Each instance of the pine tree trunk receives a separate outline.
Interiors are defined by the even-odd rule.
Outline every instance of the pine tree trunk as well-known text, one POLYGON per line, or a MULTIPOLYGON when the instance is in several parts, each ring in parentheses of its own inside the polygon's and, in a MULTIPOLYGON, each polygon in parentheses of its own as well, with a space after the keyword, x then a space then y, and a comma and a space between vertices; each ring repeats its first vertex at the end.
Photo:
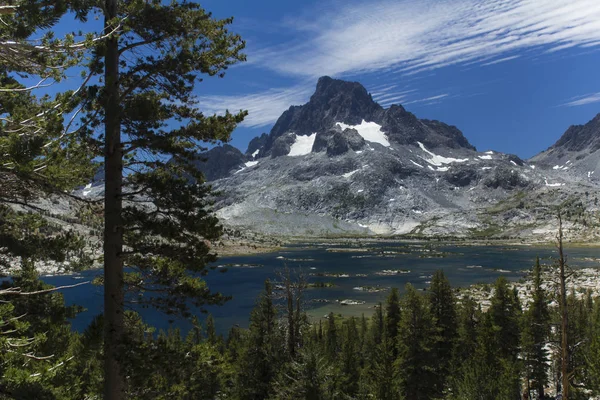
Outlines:
POLYGON ((567 300, 566 284, 565 261, 563 251, 563 242, 562 219, 559 213, 559 227, 558 240, 560 277, 560 301, 561 323, 561 348, 562 352, 561 369, 561 377, 563 400, 568 400, 569 390, 569 379, 568 368, 569 354, 567 332, 568 323, 567 300))
MULTIPOLYGON (((105 96, 104 100, 105 122, 105 203, 104 248, 104 339, 104 400, 120 400, 125 398, 125 383, 118 359, 119 345, 122 339, 124 329, 123 306, 124 301, 123 284, 123 263, 122 256, 123 240, 122 205, 122 151, 120 129, 120 109, 118 80, 119 76, 119 69, 118 38, 112 37, 106 41, 105 68, 105 96)), ((109 25, 117 16, 117 0, 105 0, 105 33, 112 31, 113 27, 109 25)))

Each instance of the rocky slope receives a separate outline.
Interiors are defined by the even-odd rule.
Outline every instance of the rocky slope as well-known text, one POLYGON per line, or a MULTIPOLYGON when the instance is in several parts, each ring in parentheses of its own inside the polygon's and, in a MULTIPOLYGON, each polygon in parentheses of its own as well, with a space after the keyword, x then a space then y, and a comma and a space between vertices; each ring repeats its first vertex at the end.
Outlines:
POLYGON ((563 175, 570 176, 577 178, 582 176, 586 177, 591 181, 596 181, 596 177, 600 174, 600 129, 600 113, 596 117, 584 125, 574 125, 568 128, 561 138, 551 147, 532 158, 532 160, 545 168, 563 172, 563 175))
POLYGON ((587 224, 590 229, 572 229, 589 239, 592 232, 597 186, 593 176, 599 160, 590 154, 600 147, 600 117, 582 127, 572 127, 558 143, 546 152, 526 161, 512 155, 490 151, 478 152, 457 128, 438 121, 421 120, 398 104, 385 109, 375 102, 362 84, 323 77, 318 81, 315 93, 306 105, 291 107, 283 113, 270 132, 251 140, 244 162, 217 174, 223 177, 212 182, 223 194, 217 201, 218 214, 226 225, 273 235, 381 235, 408 234, 429 236, 442 235, 488 237, 510 236, 549 238, 555 230, 553 207, 566 202, 572 209, 567 224, 587 224))

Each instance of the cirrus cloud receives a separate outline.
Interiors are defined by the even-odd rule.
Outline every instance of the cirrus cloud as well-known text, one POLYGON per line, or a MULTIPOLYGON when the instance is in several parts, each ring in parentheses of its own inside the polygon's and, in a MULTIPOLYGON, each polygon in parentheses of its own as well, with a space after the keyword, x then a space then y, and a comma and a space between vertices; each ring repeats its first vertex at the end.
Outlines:
MULTIPOLYGON (((508 61, 517 57, 516 52, 535 50, 545 52, 577 47, 600 47, 600 2, 596 0, 499 0, 416 0, 394 1, 385 0, 374 3, 339 3, 304 23, 307 28, 303 30, 302 41, 280 44, 271 50, 263 48, 255 62, 282 74, 315 78, 322 75, 345 75, 365 72, 397 70, 406 73, 414 73, 472 61, 490 64, 508 61)), ((293 27, 302 31, 302 23, 297 20, 293 27)))
POLYGON ((592 93, 581 96, 578 96, 570 99, 568 102, 561 104, 561 106, 571 107, 580 106, 600 102, 600 92, 596 93, 592 93))
MULTIPOLYGON (((269 89, 253 94, 204 96, 200 98, 200 107, 209 112, 245 109, 250 113, 242 125, 248 127, 262 127, 273 123, 290 105, 304 103, 313 91, 314 85, 306 82, 313 82, 320 76, 350 77, 368 73, 397 73, 405 84, 389 83, 369 88, 375 100, 386 107, 394 103, 428 105, 451 98, 449 94, 423 93, 407 88, 408 76, 454 65, 489 66, 521 58, 548 53, 560 54, 560 51, 577 47, 588 51, 600 48, 600 0, 447 0, 381 0, 367 3, 352 0, 344 2, 321 3, 318 9, 308 10, 300 16, 284 21, 288 35, 271 46, 255 41, 248 50, 249 65, 303 82, 286 88, 269 89)), ((569 100, 564 106, 577 106, 600 101, 600 94, 591 94, 569 100)))

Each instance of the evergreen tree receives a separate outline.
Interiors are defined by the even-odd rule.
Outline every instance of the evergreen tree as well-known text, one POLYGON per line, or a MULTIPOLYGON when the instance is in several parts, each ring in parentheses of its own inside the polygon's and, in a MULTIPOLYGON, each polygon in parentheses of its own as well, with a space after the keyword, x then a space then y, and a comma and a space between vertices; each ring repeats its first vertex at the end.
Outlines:
POLYGON ((365 363, 368 358, 369 354, 369 349, 370 343, 368 322, 363 312, 360 319, 359 342, 361 363, 361 367, 364 367, 365 363))
POLYGON ((369 391, 376 399, 385 400, 396 400, 400 398, 399 391, 399 384, 398 384, 400 373, 399 369, 395 367, 394 348, 394 343, 388 339, 385 330, 381 342, 375 345, 367 370, 368 371, 369 391))
POLYGON ((41 87, 64 79, 66 70, 81 60, 82 51, 91 43, 91 39, 85 43, 76 43, 73 34, 60 38, 51 30, 61 17, 68 13, 80 21, 85 15, 85 2, 51 2, 30 0, 11 3, 5 6, 0 31, 0 116, 0 200, 0 269, 18 269, 14 257, 36 261, 49 260, 61 262, 78 260, 84 265, 81 239, 60 224, 51 223, 42 214, 50 213, 48 209, 32 204, 32 200, 53 196, 68 197, 64 194, 91 177, 91 153, 77 136, 68 131, 64 116, 75 111, 78 96, 72 90, 52 96, 48 95, 35 96, 41 87), (23 78, 40 79, 37 85, 27 86, 22 83, 23 78), (27 213, 14 211, 13 205, 21 207, 27 213), (40 38, 31 38, 34 34, 40 38))
POLYGON ((375 306, 375 311, 371 319, 371 327, 370 334, 373 344, 376 345, 381 344, 384 333, 385 320, 383 312, 383 307, 381 301, 375 306))
POLYGON ((529 305, 529 309, 524 313, 523 336, 522 334, 524 360, 528 378, 531 382, 530 386, 535 389, 540 399, 545 399, 545 388, 548 382, 547 369, 548 371, 549 354, 546 345, 548 341, 550 333, 550 313, 548 309, 548 300, 547 295, 542 286, 541 268, 538 256, 534 265, 533 274, 533 289, 532 300, 529 305))
MULTIPOLYGON (((55 200, 68 198, 65 192, 70 191, 90 177, 92 173, 91 155, 78 138, 64 133, 64 114, 73 108, 72 104, 60 105, 69 94, 59 94, 53 99, 48 96, 37 98, 0 66, 0 122, 0 198, 0 272, 19 269, 18 257, 22 260, 42 261, 51 260, 67 268, 70 262, 72 268, 84 266, 89 267, 88 258, 82 250, 84 243, 80 236, 63 224, 51 222, 46 216, 51 210, 34 202, 40 198, 47 198, 55 200), (23 211, 16 211, 15 206, 23 211)), ((77 208, 78 204, 74 203, 72 207, 77 208)))
POLYGON ((271 283, 267 280, 265 284, 265 290, 261 295, 257 305, 253 310, 250 317, 250 325, 247 337, 236 367, 237 372, 236 383, 236 398, 243 400, 256 400, 268 398, 271 392, 271 386, 280 369, 285 346, 280 331, 277 326, 277 316, 273 301, 273 295, 271 283))
POLYGON ((193 344, 199 344, 202 340, 202 328, 198 317, 195 315, 192 319, 192 328, 189 332, 187 338, 187 342, 193 344))
POLYGON ((217 345, 218 339, 216 332, 215 323, 214 319, 212 315, 213 314, 209 314, 206 320, 206 337, 208 342, 212 345, 217 345))
POLYGON ((520 398, 519 372, 516 368, 516 363, 503 358, 501 349, 497 347, 497 328, 493 323, 493 316, 489 311, 482 314, 477 329, 477 347, 471 358, 463 361, 452 383, 454 393, 452 397, 458 400, 469 399, 486 400, 490 399, 499 400, 512 400, 520 398))
POLYGON ((359 390, 360 374, 360 347, 358 330, 356 324, 356 318, 352 317, 342 324, 343 331, 340 359, 341 385, 341 391, 348 396, 355 397, 359 390))
POLYGON ((235 365, 238 361, 243 353, 243 349, 245 341, 245 333, 240 327, 236 325, 231 328, 228 334, 227 339, 225 343, 226 351, 226 355, 230 363, 235 365))
POLYGON ((317 335, 319 341, 322 341, 323 339, 323 332, 322 321, 323 320, 319 319, 319 325, 317 335))
POLYGON ((441 396, 445 388, 446 380, 450 371, 450 365, 456 344, 457 328, 456 301, 449 282, 445 276, 443 270, 437 270, 433 276, 429 292, 429 300, 431 312, 435 320, 435 326, 439 340, 435 343, 434 352, 437 363, 435 372, 436 376, 434 384, 437 392, 435 396, 441 396))
POLYGON ((455 348, 454 364, 459 365, 465 360, 471 359, 477 347, 477 332, 479 319, 481 318, 481 310, 476 301, 470 297, 463 298, 458 313, 457 344, 455 348))
POLYGON ((333 400, 338 399, 340 395, 335 386, 335 375, 332 366, 328 363, 320 350, 313 346, 305 346, 300 350, 298 358, 293 360, 280 376, 274 386, 274 395, 270 398, 273 400, 333 400))
POLYGON ((327 324, 325 348, 327 355, 329 360, 333 361, 337 359, 339 348, 337 328, 336 324, 335 315, 331 312, 330 312, 327 319, 327 324))
POLYGON ((573 399, 578 399, 586 395, 580 391, 580 387, 585 384, 588 375, 586 357, 590 347, 591 339, 589 335, 592 319, 589 313, 585 298, 578 298, 573 290, 567 300, 569 316, 568 324, 569 350, 569 368, 570 374, 569 379, 572 385, 569 392, 569 397, 573 399))
POLYGON ((389 340, 391 340, 394 344, 393 353, 395 359, 397 355, 397 346, 398 326, 401 316, 400 303, 400 299, 399 292, 397 288, 392 288, 390 293, 386 300, 384 321, 386 334, 389 340))
POLYGON ((216 143, 228 140, 232 131, 246 113, 206 116, 195 106, 194 89, 203 76, 222 76, 229 66, 245 58, 240 52, 245 47, 239 36, 228 31, 231 19, 218 20, 194 2, 175 1, 166 3, 161 1, 107 0, 92 9, 90 14, 103 19, 105 40, 96 42, 89 62, 90 83, 82 100, 84 114, 78 122, 79 132, 104 162, 105 182, 104 211, 104 228, 105 398, 122 399, 126 390, 123 372, 120 367, 119 348, 124 339, 124 289, 139 290, 138 303, 153 305, 168 313, 179 313, 189 317, 186 305, 220 304, 226 299, 221 295, 210 292, 202 278, 207 263, 217 259, 209 244, 221 235, 222 230, 210 209, 210 188, 193 164, 204 143, 216 143), (152 290, 153 296, 144 296, 145 290, 152 290))
POLYGON ((397 342, 398 352, 398 359, 396 363, 396 367, 400 376, 400 394, 407 399, 430 399, 435 397, 437 390, 434 384, 436 380, 435 370, 437 362, 434 350, 435 343, 439 340, 434 318, 430 310, 428 302, 412 285, 408 284, 402 302, 402 314, 398 326, 398 338, 397 342))
POLYGON ((589 337, 590 342, 589 349, 585 357, 586 365, 589 375, 587 380, 589 388, 592 390, 595 395, 600 395, 600 297, 597 297, 594 303, 594 307, 590 325, 591 327, 589 337))
POLYGON ((509 289, 508 282, 504 277, 500 277, 496 281, 490 307, 488 313, 489 313, 496 332, 496 346, 500 351, 501 356, 511 361, 516 360, 519 352, 520 340, 519 324, 521 311, 517 293, 509 289))
POLYGON ((28 399, 81 398, 80 383, 77 358, 79 351, 78 335, 72 332, 68 321, 75 316, 80 308, 72 306, 65 306, 63 296, 57 292, 52 292, 52 287, 40 281, 32 263, 25 263, 24 268, 13 276, 13 282, 3 282, 1 289, 19 287, 26 293, 46 292, 41 294, 11 296, 11 302, 3 301, 0 305, 0 317, 3 333, 0 337, 0 345, 3 350, 0 356, 0 393, 7 398, 28 399))

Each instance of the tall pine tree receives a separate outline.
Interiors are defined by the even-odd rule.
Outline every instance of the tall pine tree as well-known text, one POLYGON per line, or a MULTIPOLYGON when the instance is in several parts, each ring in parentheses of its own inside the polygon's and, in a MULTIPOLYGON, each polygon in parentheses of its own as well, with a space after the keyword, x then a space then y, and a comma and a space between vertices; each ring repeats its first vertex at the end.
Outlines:
POLYGON ((103 19, 105 40, 96 42, 89 64, 90 83, 82 100, 84 115, 79 122, 79 131, 104 162, 105 182, 104 213, 104 246, 105 398, 122 399, 125 392, 125 380, 120 368, 119 347, 124 338, 124 289, 138 290, 139 302, 153 305, 166 312, 187 314, 186 305, 190 301, 197 306, 223 303, 223 296, 210 292, 202 277, 207 263, 217 259, 209 244, 222 234, 216 218, 210 211, 210 188, 193 164, 204 143, 215 143, 228 140, 232 131, 246 113, 206 116, 196 107, 194 89, 203 76, 222 76, 229 66, 245 58, 241 53, 245 43, 237 35, 228 31, 231 19, 217 20, 196 3, 181 1, 106 0, 92 8, 91 14, 103 19))
POLYGON ((237 364, 236 390, 236 398, 243 400, 253 400, 266 399, 270 395, 272 385, 279 371, 285 350, 285 344, 277 324, 277 313, 273 301, 273 292, 271 283, 267 280, 265 284, 265 289, 259 299, 258 303, 251 313, 249 331, 237 364))
POLYGON ((434 350, 435 343, 438 342, 438 333, 435 326, 435 320, 431 312, 428 301, 411 285, 407 284, 405 293, 402 300, 402 312, 398 327, 398 337, 397 341, 398 351, 398 358, 396 366, 400 379, 400 393, 405 399, 424 400, 435 397, 437 390, 435 383, 436 379, 435 368, 437 363, 434 350))
POLYGON ((399 292, 397 288, 392 288, 390 293, 386 299, 384 321, 385 331, 388 339, 394 344, 393 349, 393 355, 395 359, 397 355, 397 347, 398 325, 401 317, 400 300, 399 292))
POLYGON ((532 299, 528 309, 524 315, 524 319, 522 339, 523 343, 523 355, 527 376, 531 382, 530 386, 535 389, 540 399, 545 399, 545 388, 548 382, 548 373, 549 353, 547 349, 547 345, 550 333, 550 313, 548 307, 548 298, 546 292, 542 286, 542 269, 538 257, 533 269, 533 289, 532 299))
POLYGON ((456 301, 449 282, 442 269, 435 272, 431 282, 429 293, 429 300, 431 312, 435 320, 435 324, 438 340, 435 344, 434 351, 437 362, 435 374, 436 376, 434 384, 436 391, 436 396, 441 396, 446 386, 446 380, 450 372, 451 362, 453 356, 456 343, 457 327, 456 301))

